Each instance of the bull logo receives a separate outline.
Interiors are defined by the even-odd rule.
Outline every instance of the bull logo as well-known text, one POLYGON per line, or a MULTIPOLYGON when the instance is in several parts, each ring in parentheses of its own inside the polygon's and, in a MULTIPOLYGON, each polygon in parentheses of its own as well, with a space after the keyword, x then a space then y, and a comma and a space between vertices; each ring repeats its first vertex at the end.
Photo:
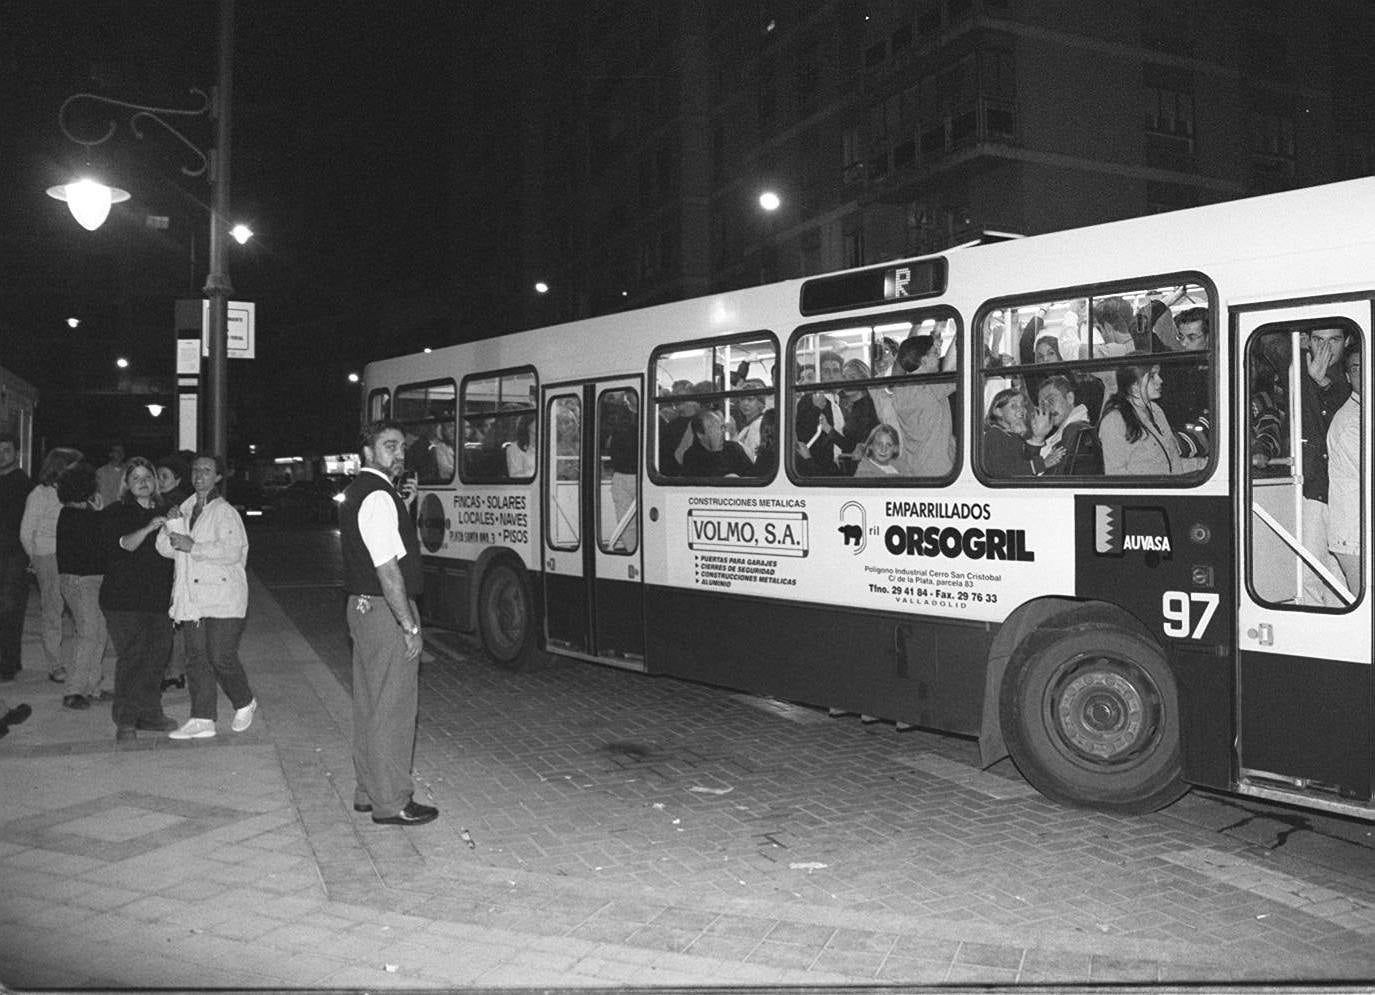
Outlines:
POLYGON ((858 501, 848 501, 841 507, 839 515, 840 523, 837 530, 842 536, 842 547, 851 547, 852 555, 860 555, 867 546, 867 523, 865 509, 858 501))

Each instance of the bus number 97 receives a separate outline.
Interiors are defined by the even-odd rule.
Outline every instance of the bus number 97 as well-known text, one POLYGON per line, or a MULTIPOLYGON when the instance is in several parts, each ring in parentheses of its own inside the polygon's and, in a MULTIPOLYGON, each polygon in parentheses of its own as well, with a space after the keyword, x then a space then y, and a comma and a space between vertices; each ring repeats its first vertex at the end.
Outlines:
POLYGON ((1176 591, 1167 591, 1162 594, 1163 631, 1166 635, 1175 638, 1201 639, 1220 602, 1220 594, 1176 591), (1192 624, 1192 609, 1194 604, 1202 604, 1202 612, 1196 625, 1192 624))

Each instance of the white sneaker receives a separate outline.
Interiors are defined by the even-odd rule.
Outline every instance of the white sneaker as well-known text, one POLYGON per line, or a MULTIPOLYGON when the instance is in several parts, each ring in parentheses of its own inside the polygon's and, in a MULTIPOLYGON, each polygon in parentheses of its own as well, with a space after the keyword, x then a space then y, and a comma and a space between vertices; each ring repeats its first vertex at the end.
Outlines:
POLYGON ((255 697, 248 705, 236 710, 231 726, 233 732, 242 732, 248 729, 252 723, 258 704, 255 697))
POLYGON ((212 738, 217 734, 214 721, 209 719, 191 718, 179 728, 169 733, 169 738, 178 740, 189 739, 212 738))

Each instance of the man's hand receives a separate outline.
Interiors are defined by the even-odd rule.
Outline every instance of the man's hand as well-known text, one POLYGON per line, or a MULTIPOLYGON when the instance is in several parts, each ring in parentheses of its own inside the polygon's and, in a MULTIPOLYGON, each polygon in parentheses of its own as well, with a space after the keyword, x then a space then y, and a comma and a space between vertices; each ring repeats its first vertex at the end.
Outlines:
POLYGON ((418 632, 413 635, 403 633, 406 650, 406 659, 411 660, 417 658, 421 651, 423 644, 423 632, 418 632))
POLYGON ((1337 341, 1330 339, 1321 339, 1310 336, 1306 363, 1309 376, 1321 386, 1326 386, 1330 382, 1328 371, 1334 360, 1337 348, 1337 341))

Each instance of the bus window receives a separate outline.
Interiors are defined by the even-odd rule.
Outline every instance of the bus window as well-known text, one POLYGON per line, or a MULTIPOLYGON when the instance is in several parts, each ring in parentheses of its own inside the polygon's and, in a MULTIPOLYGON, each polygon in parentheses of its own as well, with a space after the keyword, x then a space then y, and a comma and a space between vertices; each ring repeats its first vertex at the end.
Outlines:
POLYGON ((551 418, 553 442, 548 451, 551 462, 553 485, 549 491, 546 519, 549 546, 556 549, 575 550, 580 545, 581 521, 581 400, 576 396, 562 396, 554 399, 551 408, 551 418))
POLYGON ((392 402, 392 417, 404 426, 406 438, 405 468, 409 472, 414 472, 419 484, 443 484, 452 482, 454 470, 454 450, 455 386, 452 379, 398 387, 392 402))
POLYGON ((464 483, 504 483, 529 481, 534 478, 536 463, 536 376, 532 369, 473 375, 464 379, 461 394, 461 421, 463 439, 460 475, 464 483))
POLYGON ((771 478, 777 466, 777 385, 775 374, 778 352, 775 339, 758 334, 664 349, 652 358, 652 375, 655 385, 655 476, 659 478, 725 479, 761 482, 771 478))
POLYGON ((958 325, 954 316, 928 314, 886 316, 880 324, 847 323, 796 336, 790 369, 794 397, 790 457, 796 475, 805 478, 868 478, 881 481, 902 478, 948 479, 955 469, 958 410, 958 325))
POLYGON ((1249 475, 1252 522, 1248 580, 1258 599, 1272 606, 1341 610, 1361 599, 1364 533, 1361 514, 1368 463, 1363 462, 1360 383, 1363 363, 1361 333, 1355 325, 1343 319, 1263 327, 1249 340, 1247 358, 1246 456, 1249 475))
POLYGON ((1101 477, 1200 475, 1209 465, 1213 387, 1210 297, 1203 285, 1185 282, 1139 286, 1102 293, 1049 298, 985 311, 979 320, 981 404, 977 467, 989 481, 1101 477))
POLYGON ((390 393, 385 389, 374 389, 369 393, 367 411, 367 420, 371 422, 390 418, 390 393))
POLYGON ((630 388, 605 391, 598 399, 599 478, 598 543, 603 552, 632 555, 638 548, 636 513, 639 448, 639 409, 637 391, 630 388))

